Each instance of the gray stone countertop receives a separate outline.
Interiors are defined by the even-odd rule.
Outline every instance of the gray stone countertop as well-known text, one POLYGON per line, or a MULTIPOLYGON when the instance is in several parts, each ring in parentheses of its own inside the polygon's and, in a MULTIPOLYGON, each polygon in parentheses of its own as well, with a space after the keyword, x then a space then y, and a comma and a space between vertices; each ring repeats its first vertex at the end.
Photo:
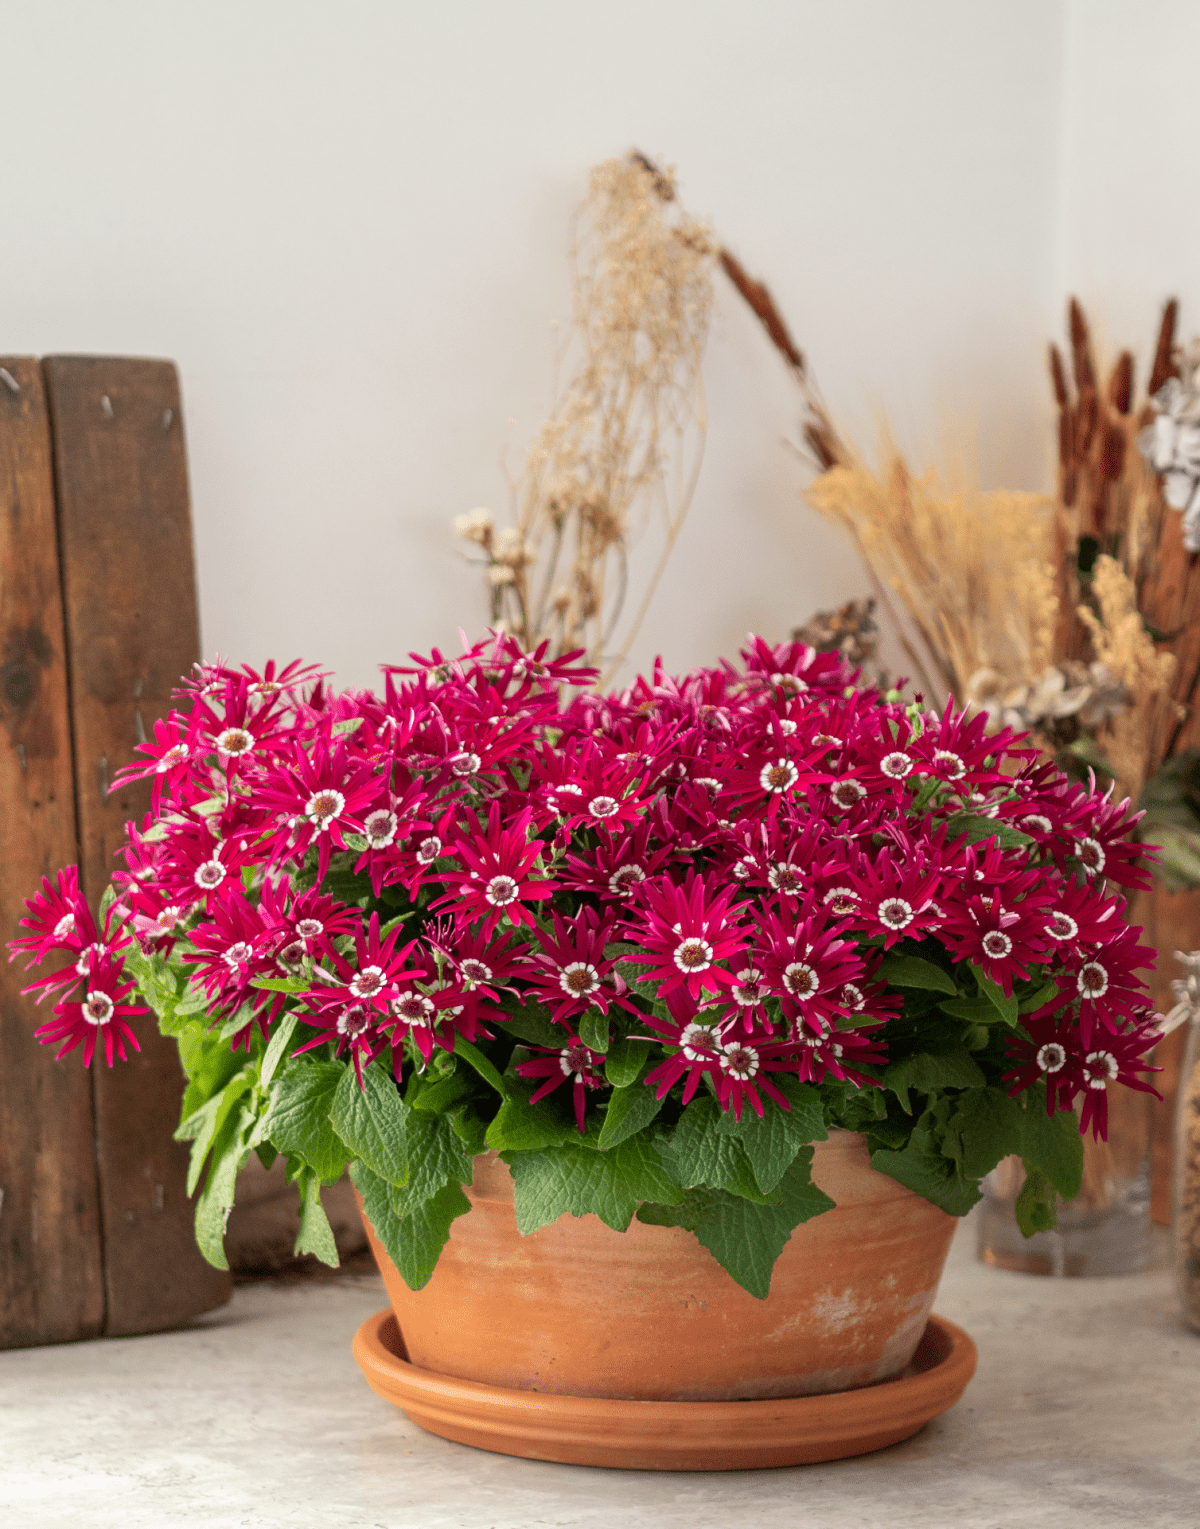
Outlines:
POLYGON ((969 1330, 979 1347, 979 1370, 960 1404, 907 1442, 870 1456, 822 1465, 750 1472, 678 1474, 592 1470, 496 1456, 428 1436, 370 1390, 350 1355, 356 1325, 386 1303, 381 1283, 374 1275, 239 1286, 230 1305, 175 1333, 0 1353, 0 1522, 15 1529, 276 1529, 542 1529, 711 1529, 1008 1529, 1200 1527, 1200 1336, 1181 1325, 1162 1233, 1150 1272, 1116 1279, 1054 1280, 984 1268, 974 1261, 975 1228, 968 1220, 958 1234, 935 1309, 969 1330))

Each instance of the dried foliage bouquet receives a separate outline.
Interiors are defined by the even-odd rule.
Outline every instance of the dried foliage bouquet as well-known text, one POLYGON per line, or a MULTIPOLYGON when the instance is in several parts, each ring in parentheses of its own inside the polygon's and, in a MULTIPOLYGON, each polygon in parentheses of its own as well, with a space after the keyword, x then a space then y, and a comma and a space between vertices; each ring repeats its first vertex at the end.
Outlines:
POLYGON ((582 648, 592 662, 614 673, 628 655, 691 504, 703 454, 706 415, 700 373, 712 305, 713 250, 707 229, 683 210, 671 175, 636 154, 594 166, 577 224, 574 252, 574 315, 559 361, 567 379, 530 450, 523 475, 511 484, 512 523, 498 528, 487 508, 457 517, 455 531, 479 549, 486 565, 493 627, 509 631, 527 651, 548 640, 555 655, 582 648), (648 521, 657 528, 660 551, 647 581, 630 580, 630 551, 648 521), (622 628, 631 589, 638 606, 622 628))
POLYGON ((383 694, 331 691, 312 670, 202 666, 127 776, 152 778, 154 814, 130 829, 124 862, 95 922, 69 869, 32 897, 14 952, 67 960, 29 989, 55 1002, 39 1038, 65 1052, 125 1059, 147 1006, 177 1043, 188 1080, 177 1137, 191 1140, 198 1245, 216 1265, 240 1166, 283 1153, 304 1207, 298 1249, 337 1262, 319 1191, 349 1164, 378 1236, 413 1289, 427 1282, 471 1183, 473 1157, 494 1148, 512 1169, 520 1231, 593 1211, 618 1232, 632 1220, 688 1228, 738 1283, 762 1298, 790 1230, 833 1204, 810 1180, 812 1144, 836 1126, 867 1134, 873 1165, 955 1215, 976 1202, 980 1177, 1011 1152, 1029 1166, 1020 1214, 1028 1232, 1053 1224, 1055 1196, 1079 1190, 1082 1129, 1104 1134, 1110 1080, 1146 1090, 1144 1054, 1158 1034, 1141 999, 1144 954, 1113 890, 1145 883, 1123 811, 964 715, 902 706, 855 687, 840 655, 753 640, 742 662, 673 679, 658 670, 619 695, 579 694, 564 710, 559 692, 594 675, 497 634, 454 661, 439 654, 387 672, 383 694))

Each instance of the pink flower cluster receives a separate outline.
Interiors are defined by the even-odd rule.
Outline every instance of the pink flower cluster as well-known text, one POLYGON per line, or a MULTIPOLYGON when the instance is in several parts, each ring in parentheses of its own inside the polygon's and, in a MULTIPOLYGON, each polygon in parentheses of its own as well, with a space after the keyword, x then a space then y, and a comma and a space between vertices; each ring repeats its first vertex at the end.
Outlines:
POLYGON ((592 676, 497 635, 454 661, 438 655, 386 673, 385 693, 331 692, 313 670, 204 666, 126 776, 153 779, 154 816, 130 831, 116 902, 98 931, 69 870, 32 899, 17 948, 35 958, 66 951, 72 964, 33 985, 59 999, 39 1037, 66 1050, 136 1047, 123 953, 183 948, 215 1021, 245 1018, 234 1045, 293 1007, 310 1030, 299 1049, 328 1045, 358 1068, 386 1053, 396 1075, 457 1043, 498 1038, 516 1001, 542 1004, 564 1038, 517 1069, 543 1081, 533 1098, 570 1082, 581 1130, 589 1095, 606 1087, 602 1056, 580 1038, 581 1021, 592 1012, 654 1045, 646 1085, 690 1099, 705 1076, 724 1109, 789 1107, 773 1078, 875 1084, 888 1057, 879 1031, 904 1005, 882 970, 888 955, 935 944, 1009 994, 1036 980, 1041 1001, 1008 1041, 1012 1093, 1044 1079, 1050 1108, 1067 1108, 1082 1094, 1084 1124, 1103 1131, 1108 1080, 1136 1086, 1156 1030, 1136 972, 1147 960, 1111 886, 1146 885, 1127 811, 960 714, 924 712, 851 689, 840 657, 752 640, 740 670, 728 665, 673 680, 659 670, 616 697, 582 693, 563 711, 559 688, 592 676))

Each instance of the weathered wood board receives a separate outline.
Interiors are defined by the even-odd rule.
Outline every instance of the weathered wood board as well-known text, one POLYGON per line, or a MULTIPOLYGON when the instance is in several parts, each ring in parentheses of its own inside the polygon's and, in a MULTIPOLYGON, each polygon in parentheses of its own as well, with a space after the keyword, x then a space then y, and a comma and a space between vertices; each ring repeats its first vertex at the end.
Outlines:
MULTIPOLYGON (((41 366, 35 358, 0 359, 0 758, 0 790, 7 808, 0 816, 0 940, 11 938, 41 877, 76 859, 76 829, 51 444, 41 366)), ((60 1063, 33 1037, 36 1024, 49 1013, 19 992, 29 979, 21 961, 0 963, 0 1347, 11 1347, 96 1336, 104 1325, 102 1245, 93 1126, 92 1077, 75 1056, 60 1063)))
MULTIPOLYGON (((189 497, 178 380, 174 366, 166 361, 50 356, 43 363, 54 445, 82 885, 95 906, 111 875, 128 819, 140 821, 151 805, 149 782, 110 789, 113 777, 171 707, 172 692, 200 653, 189 497)), ((120 1335, 171 1326, 228 1298, 229 1276, 208 1266, 194 1244, 192 1207, 184 1194, 188 1148, 172 1140, 184 1084, 175 1044, 145 1022, 139 1027, 140 1055, 122 1066, 94 1069, 96 1151, 104 1241, 106 1334, 120 1335)))

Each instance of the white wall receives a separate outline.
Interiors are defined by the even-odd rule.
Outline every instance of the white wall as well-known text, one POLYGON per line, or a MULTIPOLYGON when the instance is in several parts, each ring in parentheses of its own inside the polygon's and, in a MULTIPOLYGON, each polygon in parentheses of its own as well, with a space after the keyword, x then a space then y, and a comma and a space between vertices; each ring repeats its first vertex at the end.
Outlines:
POLYGON ((1071 0, 1065 102, 1066 131, 1058 249, 1058 285, 1062 291, 1077 293, 1094 319, 1108 358, 1125 346, 1135 350, 1139 385, 1146 381, 1164 299, 1173 295, 1181 299, 1179 337, 1188 340, 1200 331, 1200 167, 1196 146, 1197 73, 1200 62, 1200 4, 1186 0, 1071 0))
MULTIPOLYGON (((518 459, 549 401, 552 320, 568 317, 567 224, 589 164, 635 145, 678 166, 685 202, 773 286, 838 418, 868 444, 881 407, 916 456, 934 448, 945 418, 977 423, 986 479, 1024 488, 1044 482, 1048 455, 1042 344, 1060 315, 1063 252, 1090 242, 1062 231, 1060 198, 1067 0, 1008 0, 1004 6, 938 0, 461 0, 454 5, 376 0, 1 0, 0 351, 153 354, 177 360, 185 392, 205 651, 251 661, 300 655, 330 663, 344 683, 370 683, 376 664, 482 626, 482 590, 455 550, 449 518, 479 503, 504 508, 499 456, 510 437, 518 459)), ((816 608, 866 590, 851 553, 798 499, 804 476, 781 443, 797 412, 787 379, 738 299, 723 289, 708 355, 709 451, 693 515, 634 657, 643 666, 658 649, 678 668, 732 651, 748 628, 778 637, 816 608)))

